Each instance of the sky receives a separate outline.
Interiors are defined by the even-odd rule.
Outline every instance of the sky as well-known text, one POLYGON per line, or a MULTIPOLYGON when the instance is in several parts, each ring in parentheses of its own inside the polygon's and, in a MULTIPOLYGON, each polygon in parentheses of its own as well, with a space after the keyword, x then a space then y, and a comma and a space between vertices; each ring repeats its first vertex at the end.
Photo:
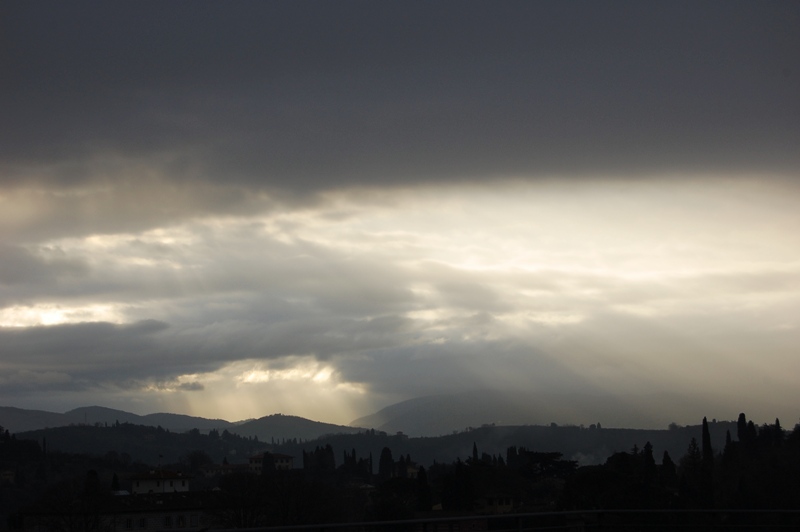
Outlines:
POLYGON ((143 414, 165 411, 236 420, 281 412, 342 425, 400 400, 440 393, 492 389, 521 394, 584 394, 631 399, 680 423, 695 423, 702 416, 733 420, 743 410, 749 418, 792 426, 800 416, 800 76, 800 2, 633 1, 443 2, 392 1, 190 2, 3 2, 0 12, 0 405, 56 411, 96 404, 143 414), (690 399, 671 410, 663 394, 690 399))

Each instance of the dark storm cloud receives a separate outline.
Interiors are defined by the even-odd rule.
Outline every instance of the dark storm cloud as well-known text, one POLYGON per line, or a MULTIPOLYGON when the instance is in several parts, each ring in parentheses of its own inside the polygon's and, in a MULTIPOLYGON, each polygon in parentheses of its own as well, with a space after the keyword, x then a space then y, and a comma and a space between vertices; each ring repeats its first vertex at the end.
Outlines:
POLYGON ((128 325, 117 325, 106 323, 88 323, 42 327, 18 328, 1 328, 3 361, 5 366, 11 365, 11 361, 23 354, 30 361, 40 360, 54 368, 72 367, 77 364, 90 366, 116 352, 119 345, 128 344, 127 352, 146 351, 153 341, 152 336, 167 329, 167 324, 153 320, 144 320, 128 325))
POLYGON ((488 175, 631 175, 640 173, 753 170, 786 173, 797 169, 800 114, 800 4, 793 2, 358 2, 182 3, 28 2, 3 5, 1 160, 5 184, 37 179, 66 186, 107 177, 98 165, 105 156, 137 161, 176 181, 198 178, 297 191, 353 185, 478 178, 488 175))
POLYGON ((0 301, 5 288, 12 285, 25 285, 29 290, 31 286, 46 284, 52 287, 58 280, 83 277, 88 273, 89 269, 85 262, 79 259, 69 258, 59 249, 41 249, 34 252, 19 246, 6 245, 0 244, 0 295, 0 301))
MULTIPOLYGON (((158 344, 156 336, 167 328, 167 324, 153 320, 145 320, 127 325, 117 325, 106 323, 88 323, 42 327, 16 328, 0 328, 0 379, 7 391, 16 388, 26 389, 31 387, 73 390, 98 387, 110 382, 119 383, 138 375, 149 376, 153 373, 146 367, 156 361, 153 351, 158 344)), ((162 353, 160 358, 162 362, 170 358, 162 353)))

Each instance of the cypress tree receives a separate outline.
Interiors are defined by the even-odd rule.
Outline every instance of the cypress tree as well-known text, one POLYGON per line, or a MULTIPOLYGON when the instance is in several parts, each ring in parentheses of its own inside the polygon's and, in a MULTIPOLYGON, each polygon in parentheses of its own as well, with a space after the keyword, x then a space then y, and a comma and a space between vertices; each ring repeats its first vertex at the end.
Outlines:
POLYGON ((427 478, 427 474, 424 467, 420 466, 416 481, 417 511, 430 511, 433 504, 431 490, 427 478))
POLYGON ((702 423, 702 447, 703 461, 705 466, 713 465, 713 450, 711 444, 711 439, 707 419, 705 416, 702 423))
POLYGON ((383 447, 379 460, 379 465, 378 474, 381 480, 388 480, 394 476, 394 462, 391 450, 387 447, 383 447))
POLYGON ((656 466, 653 454, 653 448, 649 440, 644 446, 642 455, 643 459, 643 480, 645 484, 651 484, 654 479, 656 471, 656 466))
POLYGON ((740 413, 737 422, 737 438, 739 442, 745 441, 747 437, 747 421, 744 413, 740 413))
POLYGON ((663 486, 669 487, 673 487, 677 486, 677 469, 675 464, 666 450, 665 449, 660 470, 660 477, 663 486))

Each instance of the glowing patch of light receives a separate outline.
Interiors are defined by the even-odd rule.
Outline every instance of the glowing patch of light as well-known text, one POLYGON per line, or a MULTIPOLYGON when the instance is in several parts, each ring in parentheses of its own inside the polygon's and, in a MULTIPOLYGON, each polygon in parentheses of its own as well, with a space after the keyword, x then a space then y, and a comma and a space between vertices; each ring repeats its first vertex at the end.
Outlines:
POLYGON ((149 392, 161 393, 192 392, 197 392, 203 390, 209 385, 224 379, 224 376, 214 372, 208 373, 199 373, 179 375, 171 379, 167 380, 147 383, 142 386, 142 390, 149 392))
POLYGON ((495 316, 498 321, 507 323, 516 326, 526 326, 532 323, 553 327, 579 324, 586 320, 586 316, 579 314, 567 312, 546 311, 544 312, 521 312, 500 314, 495 316))
POLYGON ((313 376, 312 381, 320 383, 325 382, 330 380, 333 373, 333 369, 326 367, 319 371, 313 376))
POLYGON ((440 309, 425 309, 423 310, 418 310, 406 312, 405 316, 411 319, 417 320, 428 321, 435 321, 444 318, 444 312, 440 309))
POLYGON ((106 322, 120 324, 126 321, 120 308, 114 305, 107 305, 99 304, 80 306, 67 306, 56 304, 40 304, 36 305, 8 307, 0 310, 0 327, 24 327, 57 325, 74 323, 97 322, 106 322))
POLYGON ((192 375, 183 375, 168 382, 150 383, 144 388, 165 405, 159 407, 206 417, 215 416, 231 420, 255 418, 276 413, 282 413, 342 424, 346 424, 353 419, 366 415, 362 401, 369 392, 368 387, 362 383, 341 381, 339 373, 330 365, 305 356, 298 356, 271 363, 276 367, 270 367, 270 361, 248 360, 233 362, 212 372, 192 375), (179 385, 184 381, 191 384, 197 382, 205 387, 201 390, 189 390, 179 385))
POLYGON ((659 314, 658 310, 652 306, 631 304, 618 304, 611 307, 613 309, 620 312, 643 317, 653 317, 659 314))
POLYGON ((335 370, 331 366, 322 365, 314 361, 303 361, 292 367, 276 369, 272 368, 265 368, 260 365, 251 369, 241 372, 235 379, 241 384, 250 384, 265 383, 275 381, 293 381, 298 382, 302 381, 318 383, 326 383, 332 381, 335 370))

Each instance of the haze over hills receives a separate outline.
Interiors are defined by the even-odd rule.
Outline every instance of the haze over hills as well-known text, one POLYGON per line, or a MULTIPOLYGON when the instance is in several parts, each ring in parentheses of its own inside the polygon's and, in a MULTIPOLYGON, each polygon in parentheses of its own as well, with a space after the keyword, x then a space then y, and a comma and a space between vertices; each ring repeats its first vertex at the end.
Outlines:
MULTIPOLYGON (((616 416, 630 416, 636 403, 620 403, 617 412, 600 410, 610 404, 589 396, 565 397, 541 396, 541 400, 525 404, 521 398, 507 393, 468 393, 423 397, 395 404, 355 421, 360 427, 348 427, 315 421, 292 415, 275 414, 237 423, 166 413, 141 416, 123 411, 100 407, 79 408, 62 414, 0 406, 0 424, 23 439, 46 440, 50 449, 68 452, 88 452, 100 455, 113 451, 126 453, 135 459, 155 464, 162 455, 167 460, 181 460, 189 449, 203 449, 218 462, 224 457, 236 461, 268 447, 293 456, 301 464, 302 452, 330 442, 337 451, 357 449, 360 454, 378 456, 385 445, 424 462, 442 461, 469 454, 475 442, 485 452, 502 454, 509 445, 522 445, 536 450, 557 451, 583 464, 602 463, 610 454, 650 442, 660 451, 668 450, 672 456, 682 456, 691 437, 700 438, 699 418, 683 427, 666 423, 654 428, 615 426, 616 416), (580 419, 595 419, 593 423, 569 423, 580 419), (574 418, 579 407, 584 418, 574 418)), ((716 410, 708 410, 713 445, 717 449, 724 447, 726 431, 736 434, 735 416, 716 410)), ((768 420, 754 419, 757 426, 768 420)))
POLYGON ((391 434, 402 432, 410 436, 438 436, 484 425, 510 426, 529 425, 588 425, 600 423, 606 428, 663 429, 673 422, 681 425, 694 424, 705 416, 734 420, 740 411, 751 411, 748 405, 730 407, 694 397, 667 394, 643 396, 618 397, 581 394, 532 393, 523 395, 507 392, 482 390, 415 398, 390 405, 372 414, 354 420, 347 426, 311 420, 297 416, 276 414, 236 422, 170 413, 158 413, 143 415, 96 406, 78 408, 62 414, 37 410, 28 410, 11 407, 0 407, 0 425, 12 432, 18 432, 70 425, 128 423, 163 428, 175 432, 185 432, 194 428, 205 434, 213 429, 235 433, 247 437, 257 437, 261 440, 292 438, 311 439, 330 434, 354 433, 366 429, 376 429, 391 434))
POLYGON ((588 425, 598 422, 607 427, 650 429, 666 428, 672 421, 680 424, 695 423, 710 412, 723 413, 720 417, 735 418, 738 413, 730 408, 698 397, 669 394, 652 395, 644 397, 614 397, 609 395, 533 393, 523 395, 498 391, 482 390, 415 398, 388 406, 375 413, 352 421, 351 426, 371 427, 390 433, 401 431, 412 436, 436 436, 488 424, 504 426, 561 424, 588 425))
POLYGON ((0 407, 0 426, 14 433, 74 425, 112 425, 118 422, 144 426, 161 427, 172 432, 185 432, 196 428, 204 434, 214 429, 220 432, 225 430, 247 437, 257 437, 263 441, 297 438, 312 439, 331 434, 346 433, 355 433, 362 429, 356 427, 335 425, 294 416, 275 414, 256 419, 235 422, 169 413, 156 413, 143 416, 119 410, 96 406, 76 408, 63 414, 36 410, 28 410, 12 407, 0 407))
MULTIPOLYGON (((650 430, 538 425, 506 426, 488 426, 436 437, 411 437, 370 430, 362 430, 357 433, 337 433, 314 438, 295 438, 255 439, 234 434, 210 435, 192 432, 178 433, 141 425, 124 424, 110 425, 75 425, 18 433, 18 438, 47 443, 48 450, 98 456, 116 456, 127 455, 127 459, 149 464, 181 462, 193 449, 205 452, 218 464, 225 459, 232 463, 244 463, 252 455, 267 450, 293 456, 296 468, 302 467, 304 453, 330 445, 334 451, 337 465, 343 451, 355 451, 360 457, 379 457, 386 446, 397 456, 411 456, 413 460, 427 467, 435 462, 447 463, 457 458, 465 459, 471 455, 475 444, 482 453, 504 457, 510 446, 524 447, 534 451, 563 453, 565 457, 585 465, 602 463, 615 452, 629 451, 636 445, 640 450, 649 442, 658 453, 658 462, 665 450, 675 459, 685 455, 691 438, 701 441, 701 425, 650 430)), ((725 447, 726 431, 736 435, 736 421, 710 421, 709 428, 713 448, 720 451, 725 447)))

